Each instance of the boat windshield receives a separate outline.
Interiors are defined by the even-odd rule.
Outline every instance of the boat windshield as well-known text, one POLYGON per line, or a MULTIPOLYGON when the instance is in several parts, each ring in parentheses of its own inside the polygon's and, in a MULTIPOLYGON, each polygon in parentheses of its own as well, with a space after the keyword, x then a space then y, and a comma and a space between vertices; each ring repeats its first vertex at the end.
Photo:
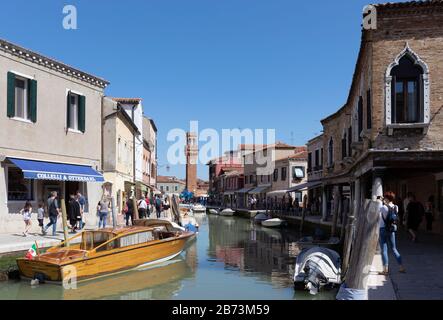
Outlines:
POLYGON ((115 235, 109 232, 97 231, 88 231, 83 233, 81 247, 82 250, 93 250, 108 241, 115 237, 115 235))

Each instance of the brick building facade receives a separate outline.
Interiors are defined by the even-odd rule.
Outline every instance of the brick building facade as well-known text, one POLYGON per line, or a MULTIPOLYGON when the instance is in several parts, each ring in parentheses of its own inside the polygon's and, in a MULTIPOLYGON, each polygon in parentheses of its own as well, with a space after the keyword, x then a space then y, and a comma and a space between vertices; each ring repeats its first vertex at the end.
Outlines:
POLYGON ((436 219, 434 231, 442 232, 443 190, 443 62, 441 55, 443 48, 443 3, 438 1, 376 5, 377 15, 377 30, 363 30, 361 45, 349 95, 346 104, 336 112, 322 121, 324 131, 323 140, 323 180, 325 207, 330 215, 340 216, 344 219, 351 212, 357 213, 360 205, 364 200, 382 195, 384 191, 391 190, 397 193, 399 205, 409 192, 414 193, 423 205, 433 195, 436 219))

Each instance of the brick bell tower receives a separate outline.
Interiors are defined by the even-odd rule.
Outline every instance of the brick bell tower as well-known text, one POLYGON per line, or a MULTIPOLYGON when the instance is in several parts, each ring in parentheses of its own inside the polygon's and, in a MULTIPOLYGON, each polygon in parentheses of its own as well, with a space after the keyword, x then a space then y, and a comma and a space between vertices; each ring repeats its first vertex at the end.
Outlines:
POLYGON ((197 189, 197 164, 198 154, 197 137, 195 133, 189 132, 187 134, 187 143, 185 151, 186 153, 186 187, 189 192, 195 192, 197 189))

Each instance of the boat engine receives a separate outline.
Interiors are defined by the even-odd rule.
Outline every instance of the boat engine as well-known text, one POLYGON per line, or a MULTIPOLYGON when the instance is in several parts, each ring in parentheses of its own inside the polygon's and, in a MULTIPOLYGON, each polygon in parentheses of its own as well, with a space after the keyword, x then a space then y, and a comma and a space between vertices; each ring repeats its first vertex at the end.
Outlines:
POLYGON ((316 248, 307 249, 302 251, 297 258, 294 279, 294 285, 296 289, 302 287, 310 292, 310 294, 315 295, 319 293, 322 288, 328 287, 332 287, 341 283, 341 260, 339 254, 336 252, 327 248, 315 247, 316 248))

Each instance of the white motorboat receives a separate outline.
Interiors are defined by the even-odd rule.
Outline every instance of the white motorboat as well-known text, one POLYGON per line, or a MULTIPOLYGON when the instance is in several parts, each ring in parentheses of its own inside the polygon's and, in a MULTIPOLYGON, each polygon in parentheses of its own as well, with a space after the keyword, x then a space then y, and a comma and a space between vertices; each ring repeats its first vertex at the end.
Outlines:
POLYGON ((195 205, 191 207, 192 212, 195 214, 206 214, 206 212, 207 208, 200 204, 196 205, 195 205))
POLYGON ((284 220, 278 219, 280 218, 274 218, 276 219, 272 219, 266 220, 261 222, 262 226, 270 228, 277 228, 282 226, 286 224, 286 221, 284 220))
POLYGON ((217 210, 215 209, 211 209, 210 208, 209 213, 214 215, 218 215, 221 213, 217 210))
POLYGON ((224 210, 220 212, 220 216, 234 216, 235 213, 236 212, 231 209, 224 209, 224 210))
POLYGON ((260 224, 264 221, 269 220, 270 218, 267 214, 263 213, 259 213, 254 217, 254 221, 259 224, 260 224))
POLYGON ((318 294, 321 289, 325 287, 331 287, 341 284, 341 262, 340 255, 334 251, 326 248, 318 247, 303 250, 298 256, 296 262, 294 278, 294 284, 295 288, 301 287, 308 290, 313 295, 318 294))

